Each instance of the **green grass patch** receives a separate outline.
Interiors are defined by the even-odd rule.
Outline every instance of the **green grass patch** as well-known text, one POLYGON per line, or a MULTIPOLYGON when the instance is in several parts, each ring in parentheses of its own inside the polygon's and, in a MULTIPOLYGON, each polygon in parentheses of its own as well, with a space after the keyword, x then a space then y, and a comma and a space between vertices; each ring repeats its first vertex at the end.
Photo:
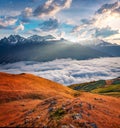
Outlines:
MULTIPOLYGON (((75 96, 73 97, 79 97, 81 95, 80 91, 76 91, 73 95, 75 96)), ((82 91, 81 90, 81 92, 82 92, 82 91)))
POLYGON ((106 85, 106 81, 104 80, 102 80, 90 82, 80 84, 76 84, 69 86, 70 88, 79 91, 77 92, 73 95, 75 96, 79 96, 80 94, 78 92, 84 91, 88 92, 101 94, 104 95, 112 96, 116 97, 120 97, 120 79, 118 78, 112 80, 112 85, 106 85))
POLYGON ((105 82, 104 80, 98 80, 100 81, 87 82, 89 83, 76 84, 69 86, 71 88, 75 90, 80 90, 89 92, 95 89, 102 87, 104 87, 106 83, 105 82))
POLYGON ((103 95, 111 96, 119 98, 120 96, 120 92, 109 92, 107 93, 100 93, 103 95))
POLYGON ((120 79, 115 79, 112 84, 120 84, 120 79))
POLYGON ((102 88, 95 89, 90 92, 97 93, 103 93, 116 92, 120 92, 120 84, 116 85, 112 85, 102 88))
POLYGON ((65 110, 61 109, 63 108, 58 108, 57 110, 51 113, 51 117, 57 120, 60 120, 65 114, 65 110))

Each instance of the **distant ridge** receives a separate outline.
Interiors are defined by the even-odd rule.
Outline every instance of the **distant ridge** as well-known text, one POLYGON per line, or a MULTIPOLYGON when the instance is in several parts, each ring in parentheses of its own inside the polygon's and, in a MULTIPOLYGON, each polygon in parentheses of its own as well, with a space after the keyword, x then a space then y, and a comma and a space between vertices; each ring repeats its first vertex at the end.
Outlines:
POLYGON ((24 43, 32 42, 36 43, 34 42, 39 42, 51 40, 55 40, 56 38, 51 35, 42 36, 36 35, 31 36, 27 38, 25 38, 19 35, 11 35, 8 37, 3 38, 0 40, 0 44, 5 44, 3 43, 8 44, 15 44, 19 43, 23 44, 21 43, 25 44, 24 43))
POLYGON ((42 62, 47 61, 51 61, 57 59, 63 59, 69 58, 73 59, 82 60, 94 58, 107 57, 120 57, 120 45, 114 45, 110 43, 106 42, 102 40, 98 40, 94 45, 86 45, 78 43, 74 43, 64 39, 64 38, 59 39, 59 40, 52 36, 53 35, 42 36, 34 35, 27 38, 22 37, 19 35, 10 35, 7 39, 6 37, 0 40, 0 63, 11 63, 21 61, 38 61, 42 62))
POLYGON ((116 97, 120 97, 120 77, 117 78, 108 80, 103 80, 88 82, 79 84, 75 84, 68 86, 71 88, 78 91, 84 91, 89 92, 96 93, 104 95, 112 96, 116 97))

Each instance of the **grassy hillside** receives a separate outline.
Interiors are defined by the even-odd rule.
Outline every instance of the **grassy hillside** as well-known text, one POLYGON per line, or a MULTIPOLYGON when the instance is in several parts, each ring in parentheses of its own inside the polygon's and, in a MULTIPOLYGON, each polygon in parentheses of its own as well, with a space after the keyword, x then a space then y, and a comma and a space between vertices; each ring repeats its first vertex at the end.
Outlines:
POLYGON ((29 99, 41 99, 41 100, 55 95, 57 96, 62 95, 63 97, 67 97, 69 98, 73 96, 76 92, 62 85, 51 81, 46 79, 42 78, 29 74, 25 74, 25 73, 17 75, 13 75, 5 73, 0 73, 0 95, 1 93, 0 99, 0 103, 14 101, 14 100, 29 99))
POLYGON ((84 83, 80 84, 76 84, 69 86, 71 88, 75 90, 81 90, 89 92, 95 89, 100 87, 104 87, 105 85, 105 81, 103 80, 99 80, 101 81, 96 81, 84 83))
POLYGON ((120 97, 120 84, 115 84, 117 85, 112 85, 102 88, 95 89, 90 92, 94 93, 97 93, 105 95, 113 96, 120 97))
POLYGON ((117 79, 107 80, 102 80, 96 81, 85 83, 80 84, 76 84, 69 86, 71 88, 75 90, 82 91, 90 92, 95 93, 106 95, 120 97, 120 78, 115 78, 117 79))
POLYGON ((76 91, 62 85, 40 77, 28 74, 23 74, 15 75, 3 73, 0 73, 0 127, 29 127, 36 128, 34 127, 43 128, 119 128, 120 124, 120 108, 119 110, 120 103, 120 99, 118 98, 89 93, 90 92, 82 92, 76 91))

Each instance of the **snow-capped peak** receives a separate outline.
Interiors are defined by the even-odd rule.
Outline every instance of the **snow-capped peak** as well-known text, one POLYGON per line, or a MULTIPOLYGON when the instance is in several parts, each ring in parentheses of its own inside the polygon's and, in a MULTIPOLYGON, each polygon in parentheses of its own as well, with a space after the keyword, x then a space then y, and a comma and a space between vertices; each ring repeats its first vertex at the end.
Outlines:
POLYGON ((31 41, 38 42, 51 40, 56 38, 51 35, 42 36, 36 35, 34 35, 27 38, 27 39, 31 41))
POLYGON ((29 41, 34 41, 38 42, 43 40, 43 37, 42 36, 34 35, 27 38, 29 41))
MULTIPOLYGON (((90 40, 86 40, 79 42, 82 46, 83 45, 95 47, 100 46, 101 47, 106 46, 110 46, 115 45, 115 44, 110 43, 103 40, 96 39, 92 39, 90 40)), ((116 43, 116 45, 117 45, 117 44, 116 43)))
POLYGON ((10 43, 10 44, 23 43, 25 40, 25 38, 18 35, 10 35, 7 39, 6 37, 2 39, 3 42, 10 43))

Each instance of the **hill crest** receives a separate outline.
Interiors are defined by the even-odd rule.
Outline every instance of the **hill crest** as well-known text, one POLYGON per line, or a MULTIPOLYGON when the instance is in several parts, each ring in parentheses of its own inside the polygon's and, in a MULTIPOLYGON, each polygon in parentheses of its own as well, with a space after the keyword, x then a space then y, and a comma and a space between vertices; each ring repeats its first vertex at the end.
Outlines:
POLYGON ((29 74, 24 74, 24 73, 16 75, 4 73, 0 73, 0 111, 0 127, 28 127, 51 128, 104 128, 102 127, 109 128, 118 128, 120 125, 120 109, 119 111, 120 102, 119 98, 110 97, 86 92, 81 92, 75 91, 69 88, 59 84, 46 79, 42 78, 29 74))

